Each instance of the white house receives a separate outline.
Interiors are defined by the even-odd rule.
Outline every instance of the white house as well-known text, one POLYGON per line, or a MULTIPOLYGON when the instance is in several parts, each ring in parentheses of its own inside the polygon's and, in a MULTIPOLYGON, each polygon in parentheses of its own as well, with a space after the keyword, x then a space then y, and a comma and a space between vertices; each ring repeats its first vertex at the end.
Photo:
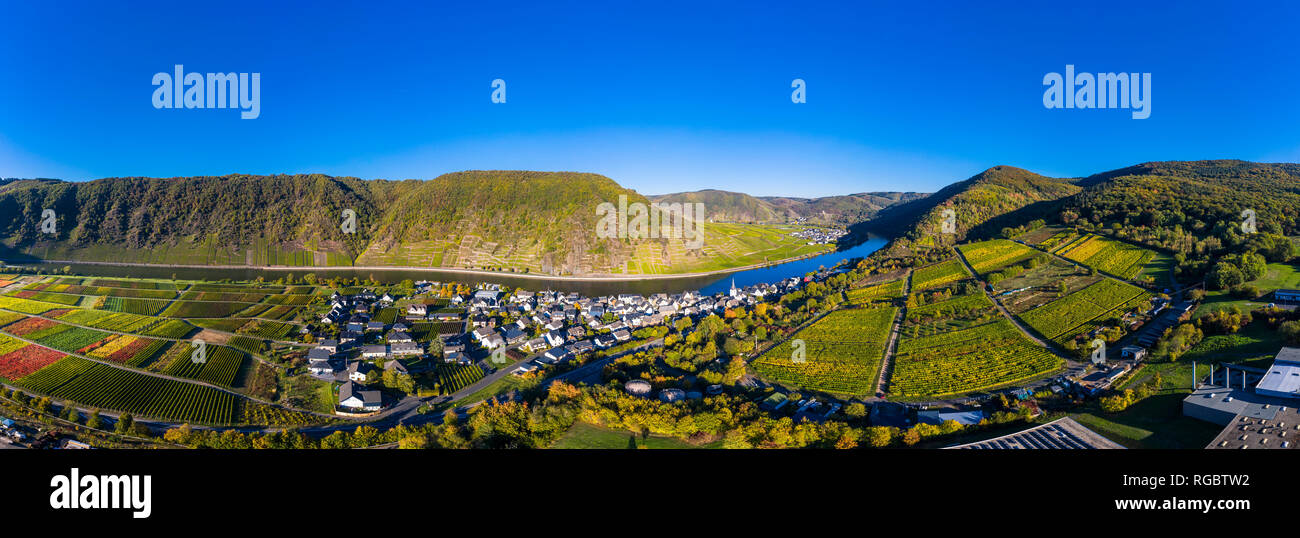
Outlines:
POLYGON ((348 381, 341 386, 339 392, 339 406, 349 409, 371 411, 376 411, 382 408, 382 396, 380 392, 376 390, 367 390, 352 381, 348 381))

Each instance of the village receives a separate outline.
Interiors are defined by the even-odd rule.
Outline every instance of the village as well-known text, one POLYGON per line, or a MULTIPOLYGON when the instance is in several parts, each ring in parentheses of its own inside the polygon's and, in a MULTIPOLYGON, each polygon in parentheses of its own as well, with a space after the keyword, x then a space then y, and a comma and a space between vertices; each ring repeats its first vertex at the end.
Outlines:
POLYGON ((519 376, 581 361, 597 351, 615 351, 651 341, 663 334, 645 329, 673 327, 687 317, 692 322, 712 314, 721 315, 726 309, 748 307, 800 288, 807 281, 826 278, 832 273, 824 271, 802 278, 793 277, 779 282, 729 288, 728 292, 705 296, 696 292, 648 295, 624 294, 590 297, 574 292, 515 290, 507 292, 497 284, 481 284, 469 294, 441 295, 442 282, 415 281, 413 297, 399 297, 366 289, 354 295, 332 294, 313 335, 316 343, 307 353, 309 375, 339 384, 336 413, 360 417, 382 411, 387 404, 381 390, 369 386, 384 376, 410 376, 418 369, 429 369, 441 364, 478 367, 488 374, 502 371, 519 376), (398 314, 391 323, 376 319, 379 310, 396 308, 398 314), (412 333, 416 324, 436 328, 427 332, 412 333))

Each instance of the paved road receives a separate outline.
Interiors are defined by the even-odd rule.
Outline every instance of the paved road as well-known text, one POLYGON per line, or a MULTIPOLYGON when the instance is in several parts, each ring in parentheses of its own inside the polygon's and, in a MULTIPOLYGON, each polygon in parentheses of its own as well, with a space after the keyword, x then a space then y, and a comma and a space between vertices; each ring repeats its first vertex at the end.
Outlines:
POLYGON ((575 382, 586 380, 600 373, 605 365, 621 357, 657 347, 662 347, 664 342, 663 338, 659 338, 611 356, 591 362, 573 370, 547 379, 540 386, 546 387, 556 381, 575 382))

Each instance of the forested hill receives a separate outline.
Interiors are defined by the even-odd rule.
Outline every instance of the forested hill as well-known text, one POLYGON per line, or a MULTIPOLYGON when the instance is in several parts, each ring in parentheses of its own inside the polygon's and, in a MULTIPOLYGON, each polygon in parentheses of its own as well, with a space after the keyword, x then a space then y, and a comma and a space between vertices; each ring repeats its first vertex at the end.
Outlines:
POLYGON ((708 189, 698 191, 651 196, 652 201, 672 203, 704 203, 707 214, 711 220, 723 222, 764 223, 802 222, 821 225, 849 226, 872 218, 881 210, 892 205, 926 197, 927 193, 901 192, 877 192, 815 198, 781 197, 757 197, 742 193, 708 189))
POLYGON ((952 244, 963 239, 975 228, 994 218, 1034 205, 1057 200, 1079 193, 1082 189, 1070 179, 1051 178, 1011 166, 994 166, 968 179, 948 186, 925 198, 892 206, 884 210, 875 218, 855 228, 897 237, 895 247, 910 248, 914 247, 925 248, 952 244), (951 210, 952 233, 944 233, 945 210, 951 210))
POLYGON ((1148 162, 1074 180, 1049 178, 1013 167, 999 166, 945 188, 930 197, 884 209, 878 217, 855 228, 894 235, 898 238, 877 256, 892 257, 920 256, 918 263, 944 254, 943 246, 965 239, 1007 238, 1040 226, 1059 226, 1123 239, 1172 254, 1175 278, 1186 283, 1204 277, 1231 285, 1235 268, 1295 260, 1300 233, 1300 165, 1288 163, 1257 163, 1233 160, 1148 162), (953 209, 955 234, 942 233, 944 209, 953 209), (1253 231, 1242 225, 1253 221, 1253 231))
POLYGON ((1261 255, 1268 261, 1284 261, 1293 257, 1295 236, 1300 234, 1300 165, 1291 163, 1257 163, 1233 160, 1151 162, 1083 179, 1084 191, 1061 202, 1047 222, 1100 231, 1174 253, 1180 278, 1197 278, 1209 271, 1214 259, 1250 253, 1261 255), (1243 228, 1251 213, 1254 217, 1254 234, 1243 228))
POLYGON ((319 257, 317 265, 344 259, 399 265, 410 256, 432 265, 433 256, 419 258, 421 249, 465 257, 486 247, 485 255, 528 256, 536 257, 534 266, 552 268, 573 264, 590 250, 619 251, 620 245, 594 245, 595 207, 603 201, 616 202, 621 193, 634 202, 648 200, 601 175, 560 172, 471 171, 447 174, 431 180, 386 181, 317 175, 296 175, 163 178, 108 178, 83 183, 27 179, 0 185, 0 236, 11 255, 16 250, 55 260, 55 254, 73 255, 75 259, 98 259, 106 249, 147 250, 166 247, 184 250, 185 256, 203 256, 207 263, 312 265, 312 259, 279 260, 280 255, 319 257), (58 227, 53 239, 39 231, 43 209, 56 211, 58 227), (355 234, 345 234, 341 226, 346 208, 358 214, 355 234), (35 244, 54 250, 32 250, 35 244), (468 240, 467 252, 458 252, 468 240))

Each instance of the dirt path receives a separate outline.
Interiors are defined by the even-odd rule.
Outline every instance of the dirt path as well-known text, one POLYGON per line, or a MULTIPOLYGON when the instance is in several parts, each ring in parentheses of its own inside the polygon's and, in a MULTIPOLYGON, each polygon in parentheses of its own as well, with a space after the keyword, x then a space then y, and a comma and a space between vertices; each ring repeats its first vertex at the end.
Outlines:
POLYGON ((1004 318, 1008 320, 1027 338, 1050 351, 1066 361, 1067 366, 1073 367, 1077 365, 1077 361, 1058 349, 1055 345, 1036 336, 1034 332, 1006 309, 998 298, 992 295, 986 282, 981 279, 959 249, 955 249, 958 258, 977 284, 980 289, 997 308, 1004 318))
MULTIPOLYGON (((892 326, 890 338, 883 356, 876 383, 875 396, 866 400, 868 401, 883 400, 885 395, 885 386, 892 369, 892 360, 896 351, 897 341, 901 331, 901 325, 906 315, 906 302, 900 307, 892 326)), ((910 292, 913 270, 909 269, 904 279, 903 297, 906 298, 910 292)))

